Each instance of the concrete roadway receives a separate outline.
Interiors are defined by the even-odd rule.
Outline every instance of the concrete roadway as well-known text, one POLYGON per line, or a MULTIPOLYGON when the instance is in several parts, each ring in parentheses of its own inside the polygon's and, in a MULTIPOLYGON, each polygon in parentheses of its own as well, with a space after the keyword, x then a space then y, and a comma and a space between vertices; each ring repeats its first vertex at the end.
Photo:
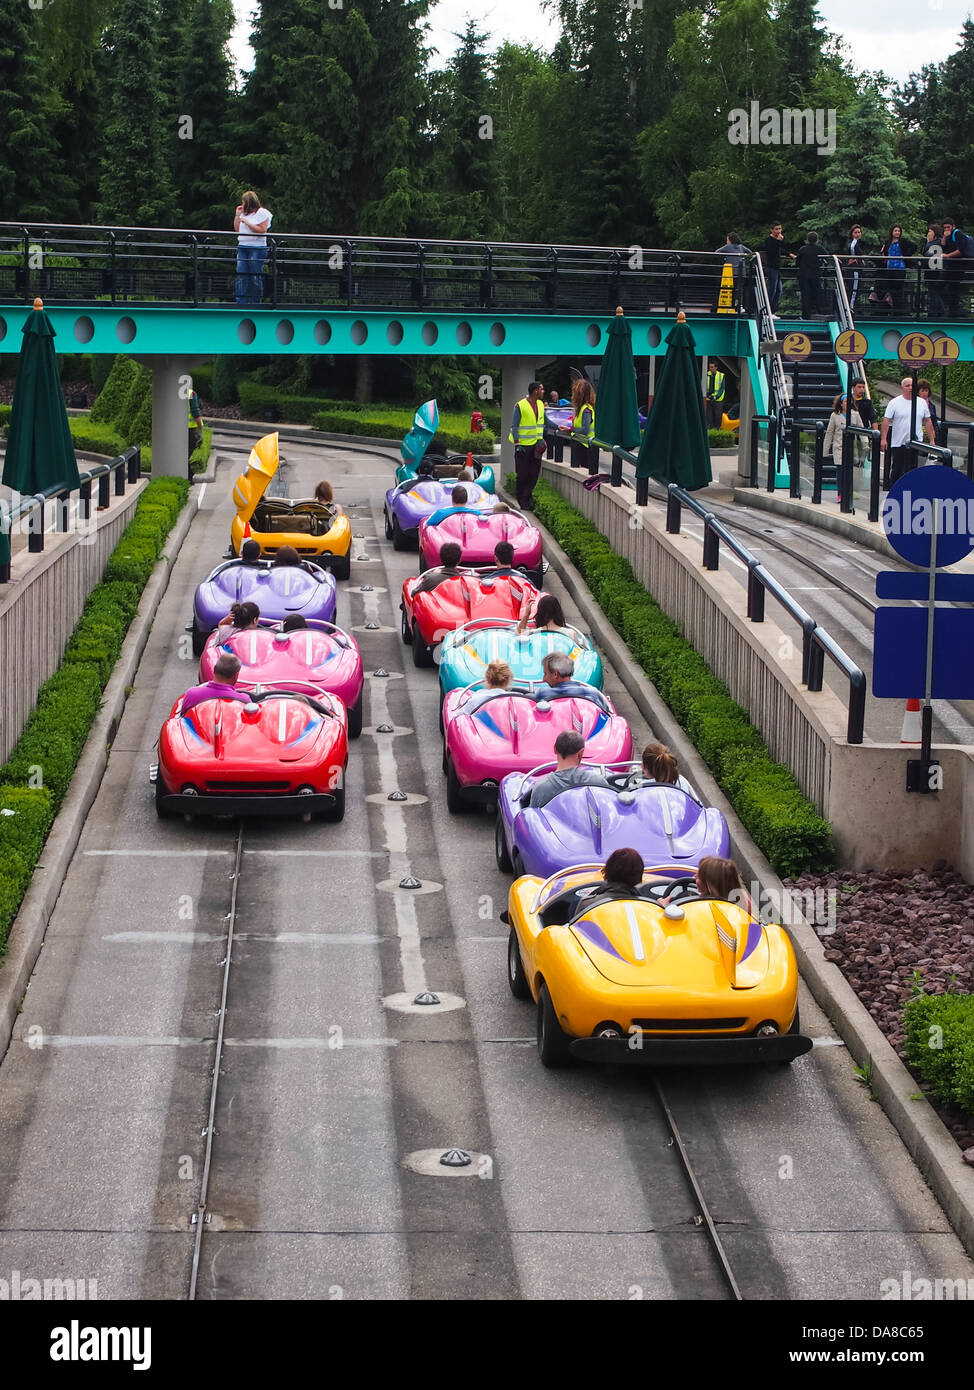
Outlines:
MULTIPOLYGON (((534 1010, 510 997, 505 977, 507 879, 494 866, 492 825, 485 815, 448 816, 441 773, 435 672, 414 670, 398 635, 399 586, 416 564, 382 540, 381 498, 392 468, 373 452, 288 446, 292 496, 329 474, 354 523, 352 582, 340 586, 339 620, 359 637, 369 677, 364 735, 351 748, 346 819, 341 825, 245 824, 227 1020, 198 1291, 200 1298, 711 1299, 727 1298, 645 1074, 631 1070, 545 1073, 534 1052, 534 1010), (422 1152, 460 1145, 476 1157, 463 1175, 422 1171, 422 1152), (401 1013, 386 1001, 429 984, 457 1007, 401 1013), (423 880, 422 893, 395 889, 407 872, 423 880), (385 799, 397 786, 411 795, 405 806, 385 799), (388 720, 393 736, 371 731, 388 720)), ((220 558, 228 536, 237 455, 222 462, 174 569, 95 804, 64 887, 0 1077, 0 1277, 96 1279, 98 1298, 186 1299, 189 1287, 237 831, 230 823, 157 822, 147 776, 160 723, 196 673, 185 628, 195 585, 220 558)), ((803 990, 803 1027, 823 1043, 789 1068, 664 1075, 664 1085, 746 1298, 876 1299, 885 1277, 972 1278, 974 1270, 892 1128, 854 1076, 851 1061, 803 990)), ((641 741, 648 733, 609 669, 606 686, 641 741)))

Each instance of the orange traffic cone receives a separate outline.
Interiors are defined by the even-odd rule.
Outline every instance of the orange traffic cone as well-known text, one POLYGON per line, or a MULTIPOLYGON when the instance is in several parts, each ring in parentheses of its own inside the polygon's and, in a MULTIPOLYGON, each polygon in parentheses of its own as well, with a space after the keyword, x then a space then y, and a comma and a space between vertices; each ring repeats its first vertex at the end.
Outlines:
POLYGON ((468 451, 466 459, 466 467, 473 471, 473 458, 472 451, 468 451))
POLYGON ((920 745, 922 741, 921 703, 919 699, 908 699, 906 705, 900 740, 901 745, 920 745))

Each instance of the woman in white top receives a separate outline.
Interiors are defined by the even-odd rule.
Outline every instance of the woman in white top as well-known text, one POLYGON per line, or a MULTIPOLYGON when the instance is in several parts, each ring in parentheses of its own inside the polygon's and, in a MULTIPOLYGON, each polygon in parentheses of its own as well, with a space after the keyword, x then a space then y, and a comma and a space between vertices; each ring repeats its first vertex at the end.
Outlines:
POLYGON ((259 304, 261 299, 260 275, 266 258, 266 234, 271 224, 272 214, 261 206, 258 196, 252 191, 246 191, 235 211, 234 228, 238 235, 236 301, 240 304, 259 304))
MULTIPOLYGON (((827 455, 831 450, 833 460, 837 467, 841 467, 843 438, 846 425, 845 410, 846 396, 840 393, 834 397, 831 413, 823 442, 823 455, 827 455)), ((853 452, 853 463, 861 462, 867 446, 860 437, 854 437, 853 452)), ((854 427, 862 428, 862 420, 854 406, 850 413, 849 424, 854 427)))

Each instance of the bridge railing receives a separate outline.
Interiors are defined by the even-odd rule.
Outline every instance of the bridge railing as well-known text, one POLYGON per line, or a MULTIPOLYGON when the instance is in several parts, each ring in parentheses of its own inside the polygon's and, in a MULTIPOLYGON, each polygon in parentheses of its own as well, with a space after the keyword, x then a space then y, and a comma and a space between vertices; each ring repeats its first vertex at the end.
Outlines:
MULTIPOLYGON (((274 308, 453 310, 475 312, 612 313, 617 305, 633 313, 716 312, 725 257, 719 253, 633 247, 619 248, 268 233, 265 260, 256 284, 260 304, 274 308)), ((115 304, 236 306, 236 234, 227 231, 0 223, 0 302, 30 302, 38 295, 48 303, 102 302, 115 304)), ((732 312, 748 303, 753 267, 745 262, 737 279, 732 312)))

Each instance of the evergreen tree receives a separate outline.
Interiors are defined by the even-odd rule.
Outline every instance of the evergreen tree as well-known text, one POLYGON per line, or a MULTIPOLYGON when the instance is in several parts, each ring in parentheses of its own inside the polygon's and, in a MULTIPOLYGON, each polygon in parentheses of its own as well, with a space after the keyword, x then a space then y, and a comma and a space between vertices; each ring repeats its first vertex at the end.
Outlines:
POLYGON ((491 105, 492 92, 484 49, 487 36, 479 31, 471 18, 461 39, 461 45, 448 64, 447 72, 434 76, 432 117, 436 128, 432 151, 431 182, 436 194, 436 211, 441 236, 469 239, 491 235, 496 227, 496 171, 494 117, 491 105))
POLYGON ((566 61, 567 43, 561 43, 551 57, 527 45, 503 44, 494 57, 490 109, 493 113, 498 180, 497 205, 500 224, 499 237, 505 240, 536 242, 567 242, 575 215, 570 203, 575 192, 570 167, 558 157, 555 135, 564 122, 564 113, 571 109, 575 78, 566 61))
POLYGON ((159 0, 118 0, 113 23, 106 36, 106 70, 110 80, 101 162, 99 221, 121 225, 172 226, 178 218, 166 152, 170 145, 161 103, 160 68, 157 46, 159 0))
POLYGON ((281 230, 345 233, 377 232, 381 225, 409 232, 419 204, 421 139, 416 116, 425 102, 421 24, 431 0, 356 0, 341 9, 324 8, 318 0, 276 0, 272 11, 263 5, 253 34, 255 65, 241 102, 244 155, 237 168, 259 171, 263 181, 258 185, 281 230))
POLYGON ((237 200, 233 195, 224 164, 228 156, 234 81, 233 67, 228 46, 234 23, 233 0, 189 0, 185 33, 186 39, 175 96, 177 119, 174 144, 174 176, 185 226, 219 228, 226 226, 237 200))
POLYGON ((52 107, 45 101, 36 29, 36 13, 19 0, 0 0, 0 203, 0 220, 29 221, 57 221, 71 204, 72 182, 66 177, 54 137, 52 107))
POLYGON ((774 29, 780 59, 781 93, 785 105, 802 107, 809 92, 821 61, 826 38, 825 30, 821 25, 816 0, 778 0, 774 29))
POLYGON ((800 227, 817 231, 824 246, 840 247, 853 221, 859 221, 883 242, 891 225, 899 223, 916 238, 924 194, 919 184, 908 178, 905 162, 896 154, 889 113, 879 88, 874 84, 864 83, 858 100, 839 123, 836 153, 828 159, 821 194, 796 212, 800 227))
POLYGON ((939 219, 946 215, 956 216, 965 228, 974 225, 974 138, 970 117, 974 109, 974 23, 969 16, 963 24, 959 48, 941 63, 925 67, 919 77, 915 76, 897 93, 896 108, 907 135, 904 147, 909 173, 923 184, 926 194, 925 205, 929 214, 939 219))

